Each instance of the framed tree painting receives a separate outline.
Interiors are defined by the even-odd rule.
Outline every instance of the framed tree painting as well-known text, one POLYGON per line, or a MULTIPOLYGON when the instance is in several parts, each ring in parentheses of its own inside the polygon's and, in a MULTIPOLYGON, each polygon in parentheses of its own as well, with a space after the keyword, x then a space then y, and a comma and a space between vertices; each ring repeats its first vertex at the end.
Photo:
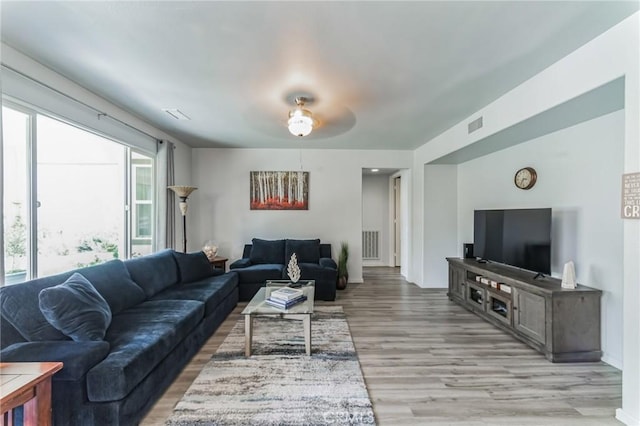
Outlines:
POLYGON ((250 171, 250 210, 308 210, 309 201, 309 172, 297 171, 250 171))

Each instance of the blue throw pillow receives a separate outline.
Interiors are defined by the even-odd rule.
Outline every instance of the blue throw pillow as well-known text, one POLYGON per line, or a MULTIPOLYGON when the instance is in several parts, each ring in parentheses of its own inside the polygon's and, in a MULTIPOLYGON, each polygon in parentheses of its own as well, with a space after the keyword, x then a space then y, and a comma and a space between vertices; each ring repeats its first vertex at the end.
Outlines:
POLYGON ((111 323, 112 315, 109 306, 105 300, 85 277, 79 273, 75 273, 64 282, 64 283, 41 290, 39 294, 39 307, 46 320, 55 328, 67 336, 78 342, 103 340, 107 329, 111 323))
POLYGON ((252 241, 252 246, 250 254, 250 259, 252 264, 285 264, 284 254, 285 244, 285 240, 263 240, 255 238, 252 241))
POLYGON ((177 262, 182 284, 184 283, 194 282, 214 275, 213 265, 209 261, 204 252, 184 253, 174 251, 173 254, 177 262))
POLYGON ((308 240, 298 240, 286 239, 286 246, 285 254, 286 258, 287 265, 293 253, 295 252, 298 263, 311 263, 318 264, 320 257, 320 239, 308 240))

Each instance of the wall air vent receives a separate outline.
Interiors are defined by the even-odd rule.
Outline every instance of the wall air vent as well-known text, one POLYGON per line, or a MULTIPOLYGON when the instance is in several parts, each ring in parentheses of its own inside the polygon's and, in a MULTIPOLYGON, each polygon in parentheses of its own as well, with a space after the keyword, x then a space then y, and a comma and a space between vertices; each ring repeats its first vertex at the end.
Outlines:
POLYGON ((161 110, 165 112, 175 119, 180 120, 190 120, 190 118, 183 113, 178 109, 173 109, 165 108, 161 110))
POLYGON ((468 134, 470 134, 479 129, 483 127, 483 117, 479 117, 479 118, 473 121, 468 124, 468 134))
POLYGON ((379 253, 379 231, 362 231, 362 241, 363 259, 367 260, 380 258, 379 253))

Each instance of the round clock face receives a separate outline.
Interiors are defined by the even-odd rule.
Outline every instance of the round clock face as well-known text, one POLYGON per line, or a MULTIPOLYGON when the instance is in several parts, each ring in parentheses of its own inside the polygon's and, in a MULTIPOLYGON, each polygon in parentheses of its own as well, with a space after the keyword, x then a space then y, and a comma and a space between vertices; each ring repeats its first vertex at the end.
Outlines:
POLYGON ((527 190, 532 188, 535 184, 537 179, 537 175, 535 170, 530 167, 526 167, 517 171, 514 177, 514 182, 517 187, 521 189, 527 190))

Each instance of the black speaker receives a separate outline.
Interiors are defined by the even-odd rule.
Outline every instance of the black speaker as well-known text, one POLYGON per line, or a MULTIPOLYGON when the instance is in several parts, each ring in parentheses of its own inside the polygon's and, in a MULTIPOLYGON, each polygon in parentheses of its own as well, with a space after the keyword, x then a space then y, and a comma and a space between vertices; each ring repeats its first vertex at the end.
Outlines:
POLYGON ((475 258, 474 253, 474 247, 473 243, 467 243, 463 244, 463 250, 464 258, 475 258))

